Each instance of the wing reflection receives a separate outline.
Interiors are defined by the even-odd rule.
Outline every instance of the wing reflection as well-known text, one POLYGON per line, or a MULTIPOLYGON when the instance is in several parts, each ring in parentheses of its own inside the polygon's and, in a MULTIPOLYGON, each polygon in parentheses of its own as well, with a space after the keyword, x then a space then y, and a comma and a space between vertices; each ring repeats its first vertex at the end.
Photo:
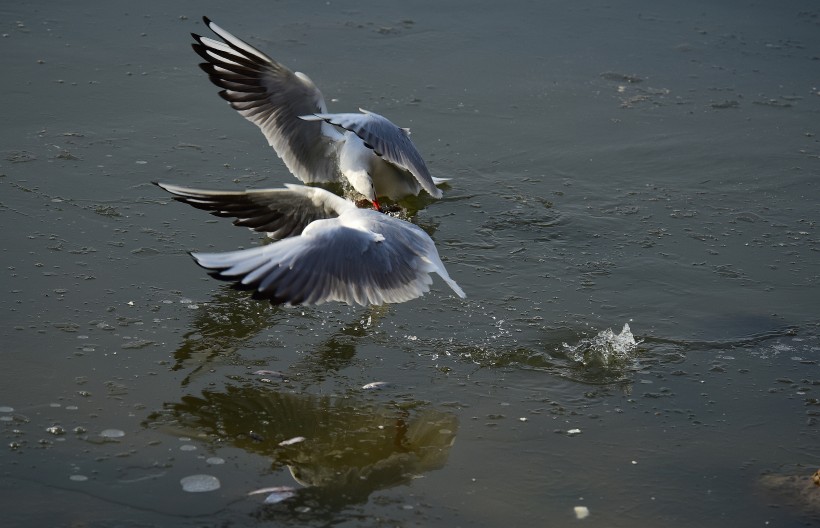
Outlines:
MULTIPOLYGON (((209 371, 215 362, 232 361, 242 347, 253 346, 251 342, 261 333, 288 321, 321 318, 326 319, 328 314, 310 309, 298 309, 277 307, 251 299, 243 293, 226 286, 215 294, 210 302, 202 304, 194 313, 189 330, 174 353, 173 371, 191 369, 181 383, 183 387, 187 386, 198 376, 209 371)), ((354 358, 358 340, 368 335, 368 329, 390 311, 388 306, 373 306, 363 310, 355 310, 362 314, 329 335, 322 341, 311 346, 309 355, 294 363, 292 367, 298 373, 301 381, 310 384, 325 380, 328 372, 341 370, 347 367, 354 358)), ((266 347, 271 348, 271 343, 264 343, 266 347)))

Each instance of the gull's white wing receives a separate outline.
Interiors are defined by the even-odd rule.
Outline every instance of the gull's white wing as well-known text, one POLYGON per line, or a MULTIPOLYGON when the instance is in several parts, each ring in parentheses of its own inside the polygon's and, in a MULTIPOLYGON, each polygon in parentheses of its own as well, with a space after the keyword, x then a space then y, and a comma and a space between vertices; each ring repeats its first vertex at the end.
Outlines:
POLYGON ((333 181, 339 180, 336 154, 342 135, 328 124, 304 121, 298 116, 327 111, 322 93, 305 74, 292 71, 255 48, 203 17, 206 24, 222 41, 192 34, 196 42, 191 46, 206 62, 199 64, 213 83, 223 89, 219 95, 244 117, 258 126, 284 163, 297 178, 306 183, 333 181))
POLYGON ((386 118, 378 114, 361 109, 362 113, 342 113, 338 114, 318 113, 301 116, 306 121, 322 120, 354 133, 381 158, 410 173, 418 182, 422 188, 435 198, 441 198, 443 192, 436 187, 434 180, 421 155, 409 137, 409 131, 399 127, 386 118))
POLYGON ((298 185, 288 185, 282 189, 266 189, 243 191, 214 191, 188 188, 170 184, 155 183, 160 187, 173 195, 176 200, 207 211, 216 216, 236 218, 234 225, 249 227, 257 231, 268 233, 272 238, 279 239, 299 235, 307 225, 316 220, 336 217, 348 208, 355 208, 354 204, 323 189, 298 185))
POLYGON ((311 224, 301 236, 288 238, 260 247, 224 253, 191 253, 197 263, 219 279, 234 281, 237 288, 254 290, 254 297, 268 299, 275 304, 319 304, 330 301, 364 305, 405 302, 427 293, 432 282, 431 273, 438 273, 460 297, 465 294, 448 275, 429 236, 416 226, 371 210, 350 209, 337 218, 319 220, 311 224))

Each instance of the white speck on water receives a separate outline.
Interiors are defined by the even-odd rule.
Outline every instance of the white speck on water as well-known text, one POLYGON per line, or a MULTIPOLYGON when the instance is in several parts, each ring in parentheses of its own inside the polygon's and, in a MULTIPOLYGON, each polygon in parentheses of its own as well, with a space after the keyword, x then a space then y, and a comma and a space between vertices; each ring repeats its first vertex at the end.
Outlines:
POLYGON ((141 160, 137 160, 135 163, 137 164, 144 165, 148 163, 147 161, 141 160))
POLYGON ((185 444, 179 447, 180 451, 193 451, 197 450, 197 446, 190 444, 185 444))
POLYGON ((199 474, 183 477, 180 481, 183 491, 194 493, 213 491, 219 489, 221 485, 218 478, 210 475, 199 474))
POLYGON ((210 465, 220 465, 225 463, 225 459, 224 459, 220 457, 210 457, 206 459, 206 463, 210 465))
POLYGON ((376 390, 384 388, 388 386, 389 386, 389 382, 377 381, 376 382, 372 382, 368 383, 363 386, 362 387, 363 390, 376 390))
POLYGON ((74 474, 76 475, 72 475, 68 478, 72 481, 79 482, 84 482, 88 480, 88 477, 84 475, 78 474, 74 474))
POLYGON ((49 407, 54 408, 60 408, 62 405, 59 403, 51 403, 50 402, 49 407))
POLYGON ((305 437, 299 436, 282 441, 277 445, 282 446, 287 446, 291 445, 305 441, 305 437))
POLYGON ((525 417, 521 417, 520 416, 519 421, 524 422, 528 421, 529 420, 525 417))
POLYGON ((574 508, 574 512, 576 516, 577 519, 583 519, 589 516, 589 509, 585 506, 575 506, 574 508))
POLYGON ((14 412, 14 408, 9 406, 0 406, 0 412, 5 413, 9 413, 14 412))
POLYGON ((577 435, 581 433, 581 430, 577 428, 573 429, 570 429, 566 431, 567 435, 577 435))
POLYGON ((99 436, 106 438, 120 438, 125 436, 125 432, 121 430, 117 429, 105 429, 99 433, 99 436))

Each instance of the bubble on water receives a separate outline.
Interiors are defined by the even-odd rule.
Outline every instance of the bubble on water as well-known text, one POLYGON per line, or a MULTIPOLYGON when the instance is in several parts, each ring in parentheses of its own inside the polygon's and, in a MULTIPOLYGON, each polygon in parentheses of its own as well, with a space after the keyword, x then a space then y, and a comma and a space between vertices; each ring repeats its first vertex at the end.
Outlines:
POLYGON ((80 474, 70 475, 69 479, 76 482, 83 482, 88 480, 88 477, 80 474))
POLYGON ((99 436, 106 438, 120 438, 125 436, 125 432, 121 430, 117 429, 105 429, 99 433, 99 436))
POLYGON ((58 425, 56 425, 46 428, 46 432, 55 436, 64 435, 66 432, 64 428, 58 425))
POLYGON ((185 444, 179 447, 179 449, 182 451, 193 451, 197 450, 197 447, 194 445, 189 444, 185 444))
POLYGON ((194 493, 213 491, 219 489, 221 485, 219 479, 214 476, 203 474, 197 474, 184 477, 180 481, 183 491, 194 493))
POLYGON ((210 465, 220 465, 226 463, 225 459, 218 457, 210 457, 206 459, 206 463, 210 465))

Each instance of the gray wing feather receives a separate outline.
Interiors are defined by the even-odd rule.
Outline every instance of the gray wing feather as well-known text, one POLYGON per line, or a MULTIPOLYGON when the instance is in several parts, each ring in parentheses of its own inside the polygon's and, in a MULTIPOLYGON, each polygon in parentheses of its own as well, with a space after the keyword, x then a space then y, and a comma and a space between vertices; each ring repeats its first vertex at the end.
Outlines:
POLYGON ((174 199, 200 209, 208 211, 215 216, 235 218, 234 225, 245 226, 260 232, 267 232, 274 240, 300 235, 306 226, 316 220, 336 217, 345 210, 355 206, 351 203, 323 189, 290 184, 285 189, 266 189, 243 191, 214 191, 194 189, 168 184, 154 182, 160 187, 174 195, 174 199))
POLYGON ((254 297, 268 299, 275 304, 319 304, 330 301, 364 305, 403 302, 420 296, 428 291, 432 282, 430 274, 434 272, 442 276, 458 295, 463 297, 464 293, 450 278, 440 261, 432 240, 421 230, 412 224, 371 211, 351 212, 352 222, 343 217, 320 221, 302 236, 289 238, 265 246, 226 253, 192 253, 193 258, 214 277, 234 282, 237 288, 254 290, 254 297), (368 224, 373 230, 362 229, 368 224))
POLYGON ((327 125, 298 119, 301 115, 327 111, 322 94, 308 77, 300 73, 295 73, 260 51, 211 22, 207 17, 203 17, 206 24, 223 42, 192 34, 196 42, 191 46, 206 62, 199 64, 214 84, 223 89, 219 95, 244 117, 258 126, 274 149, 295 176, 305 183, 332 181, 338 180, 337 151, 342 135, 327 125))
POLYGON ((436 198, 441 198, 443 192, 435 186, 434 180, 421 155, 409 137, 409 132, 399 127, 386 118, 378 114, 362 110, 363 113, 343 113, 339 114, 313 113, 315 117, 354 133, 361 138, 364 143, 383 159, 410 173, 429 194, 436 198))

